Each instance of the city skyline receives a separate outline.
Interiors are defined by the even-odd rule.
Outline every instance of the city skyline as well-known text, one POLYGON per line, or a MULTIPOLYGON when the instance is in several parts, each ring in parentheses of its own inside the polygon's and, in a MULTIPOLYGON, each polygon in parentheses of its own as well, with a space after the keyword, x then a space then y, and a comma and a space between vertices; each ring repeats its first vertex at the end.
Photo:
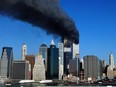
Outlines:
MULTIPOLYGON (((65 0, 61 0, 60 3, 65 12, 69 14, 69 15, 74 21, 79 31, 80 35, 80 54, 81 58, 86 55, 94 55, 98 56, 99 59, 104 60, 104 58, 107 62, 108 65, 109 63, 109 56, 110 52, 112 52, 114 56, 114 60, 116 61, 116 46, 115 48, 116 41, 115 37, 116 33, 116 10, 115 12, 116 7, 115 5, 116 1, 112 0, 101 0, 103 1, 97 0, 93 0, 95 1, 89 0, 90 1, 82 0, 84 1, 78 0, 71 0, 73 1, 67 0, 67 3, 65 0)), ((53 35, 46 35, 46 32, 42 30, 37 27, 27 23, 23 22, 4 16, 0 16, 0 39, 0 53, 2 53, 2 47, 13 47, 14 60, 15 59, 21 59, 21 50, 23 43, 26 43, 27 47, 27 54, 32 54, 36 55, 39 51, 39 48, 42 43, 48 44, 46 45, 49 47, 50 47, 50 43, 53 37, 51 36, 53 35)), ((59 39, 55 39, 55 43, 57 46, 58 48, 58 43, 60 39, 58 38, 59 39)))

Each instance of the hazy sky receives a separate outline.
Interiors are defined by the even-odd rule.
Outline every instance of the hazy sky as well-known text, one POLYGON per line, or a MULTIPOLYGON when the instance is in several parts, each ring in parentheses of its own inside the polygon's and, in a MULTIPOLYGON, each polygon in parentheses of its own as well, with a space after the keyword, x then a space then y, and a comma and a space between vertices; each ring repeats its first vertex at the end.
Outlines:
MULTIPOLYGON (((109 61, 109 55, 111 51, 113 53, 115 58, 116 58, 116 0, 61 0, 60 4, 62 9, 75 21, 76 26, 78 29, 80 33, 80 52, 81 58, 86 55, 94 55, 98 56, 98 58, 103 60, 103 59, 107 60, 107 64, 109 61)), ((45 31, 44 31, 37 27, 33 26, 30 24, 23 22, 4 16, 0 16, 0 54, 2 50, 2 47, 8 46, 9 47, 13 47, 13 52, 15 60, 16 59, 21 59, 21 52, 22 44, 26 42, 28 50, 28 54, 33 54, 35 55, 38 51, 39 53, 39 48, 42 43, 46 43, 48 46, 48 48, 51 42, 52 36, 53 35, 46 35, 45 31)), ((58 44, 59 40, 60 39, 55 39, 56 46, 58 44)))

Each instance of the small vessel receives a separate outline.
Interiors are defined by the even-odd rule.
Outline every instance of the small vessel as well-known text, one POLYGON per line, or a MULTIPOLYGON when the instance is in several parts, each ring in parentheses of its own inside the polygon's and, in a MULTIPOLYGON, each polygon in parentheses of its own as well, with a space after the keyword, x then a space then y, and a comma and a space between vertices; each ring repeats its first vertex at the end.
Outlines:
POLYGON ((36 81, 32 80, 23 80, 19 81, 19 83, 34 83, 36 81))
POLYGON ((40 83, 41 84, 53 83, 53 81, 51 80, 41 80, 40 83))
POLYGON ((6 86, 11 86, 11 84, 6 84, 6 86))

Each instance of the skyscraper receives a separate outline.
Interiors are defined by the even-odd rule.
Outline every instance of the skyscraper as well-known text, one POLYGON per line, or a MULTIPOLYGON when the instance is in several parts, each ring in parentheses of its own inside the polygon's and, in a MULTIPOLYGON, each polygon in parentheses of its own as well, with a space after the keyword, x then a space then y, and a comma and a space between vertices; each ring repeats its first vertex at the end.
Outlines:
POLYGON ((106 60, 103 60, 103 67, 105 68, 107 64, 106 65, 106 60))
POLYGON ((6 55, 8 56, 6 56, 8 60, 8 64, 7 71, 7 77, 10 78, 11 78, 12 74, 12 69, 13 57, 13 49, 10 47, 3 47, 2 54, 2 58, 4 55, 4 51, 6 51, 6 55))
POLYGON ((22 47, 22 60, 25 60, 25 56, 27 55, 27 47, 25 43, 24 43, 22 47))
POLYGON ((39 54, 42 55, 43 60, 44 58, 45 69, 47 72, 47 55, 48 49, 46 44, 42 44, 40 47, 39 54))
POLYGON ((57 49, 53 40, 52 41, 50 47, 49 49, 48 47, 48 53, 47 66, 47 79, 58 79, 59 73, 59 57, 58 59, 59 55, 58 47, 57 49))
POLYGON ((0 69, 1 73, 0 74, 1 78, 7 78, 8 65, 8 61, 6 49, 5 50, 4 48, 3 53, 1 60, 0 69))
POLYGON ((64 73, 64 67, 63 69, 64 65, 64 47, 63 43, 58 43, 59 53, 59 80, 61 80, 64 73))
POLYGON ((114 62, 114 58, 112 52, 109 57, 109 62, 113 69, 115 67, 114 62))
POLYGON ((41 80, 45 80, 45 69, 44 62, 42 56, 42 55, 37 54, 36 57, 35 64, 33 70, 33 80, 40 81, 41 80))
POLYGON ((39 54, 43 56, 41 57, 45 59, 47 58, 47 45, 46 44, 42 44, 40 47, 40 49, 39 54))
POLYGON ((107 73, 106 74, 109 79, 113 79, 114 77, 115 75, 116 77, 116 72, 115 74, 116 71, 114 63, 114 58, 112 53, 110 53, 109 58, 109 66, 107 68, 107 73))
POLYGON ((73 43, 72 46, 72 59, 73 57, 74 59, 77 54, 80 58, 79 48, 79 44, 77 44, 73 43))
POLYGON ((84 60, 82 58, 80 62, 81 62, 81 69, 84 69, 84 60))
POLYGON ((85 79, 91 78, 98 79, 98 70, 99 72, 98 65, 98 60, 97 56, 89 55, 88 55, 84 57, 84 73, 85 79))
POLYGON ((71 45, 71 41, 65 38, 64 39, 63 41, 64 45, 64 74, 66 74, 66 76, 69 72, 69 63, 70 59, 72 59, 71 45))

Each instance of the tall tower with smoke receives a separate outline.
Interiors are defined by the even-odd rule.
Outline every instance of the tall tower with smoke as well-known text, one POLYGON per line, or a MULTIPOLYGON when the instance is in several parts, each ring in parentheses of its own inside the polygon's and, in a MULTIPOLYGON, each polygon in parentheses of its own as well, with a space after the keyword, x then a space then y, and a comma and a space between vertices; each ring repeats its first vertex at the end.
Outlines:
POLYGON ((22 47, 22 60, 25 60, 25 56, 27 55, 27 47, 25 43, 24 43, 22 47))

